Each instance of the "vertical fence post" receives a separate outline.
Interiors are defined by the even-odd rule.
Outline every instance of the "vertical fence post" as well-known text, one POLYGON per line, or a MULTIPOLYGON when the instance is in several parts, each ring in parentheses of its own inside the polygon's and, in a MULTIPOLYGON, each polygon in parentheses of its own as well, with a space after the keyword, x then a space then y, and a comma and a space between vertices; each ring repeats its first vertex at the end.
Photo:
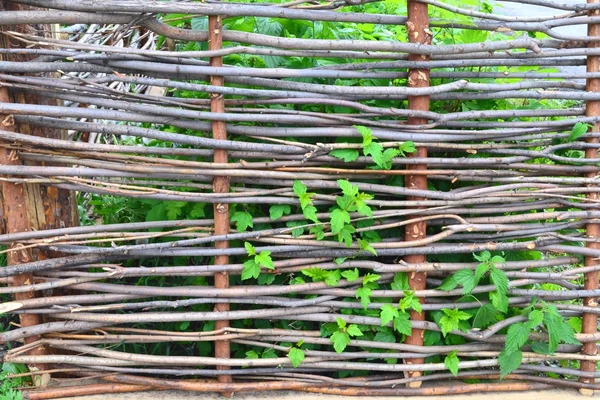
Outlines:
MULTIPOLYGON (((224 235, 229 233, 229 208, 227 203, 215 203, 213 207, 214 211, 214 235, 224 235)), ((218 50, 222 48, 222 16, 210 16, 208 25, 210 50, 218 50)), ((215 344, 215 358, 230 359, 230 342, 226 340, 217 340, 215 344)), ((228 193, 230 188, 229 176, 216 176, 213 181, 213 189, 215 193, 228 193)), ((222 121, 212 121, 212 131, 214 139, 227 140, 226 124, 222 121)), ((211 111, 221 113, 225 111, 224 95, 216 93, 211 93, 211 111)), ((215 288, 229 288, 229 276, 227 272, 218 272, 213 275, 215 288)), ((214 163, 228 163, 228 155, 226 150, 214 149, 214 163)), ((229 263, 229 257, 225 255, 215 256, 214 265, 223 265, 229 263)), ((218 86, 224 86, 224 78, 220 76, 211 76, 211 85, 218 86)), ((223 66, 222 57, 210 57, 210 66, 219 67, 223 66)), ((229 303, 217 303, 214 311, 224 312, 229 310, 229 303)), ((221 329, 229 326, 229 320, 217 320, 214 329, 221 329)), ((218 375, 218 381, 222 383, 232 383, 232 375, 218 375)), ((214 246, 219 249, 224 249, 229 247, 228 241, 217 241, 214 246)), ((228 392, 222 392, 224 396, 231 397, 234 393, 228 392)), ((228 369, 228 367, 217 367, 217 369, 228 369)))
MULTIPOLYGON (((590 313, 584 313, 582 317, 582 333, 597 333, 597 328, 598 318, 596 314, 590 313)), ((597 290, 599 287, 599 271, 594 271, 585 273, 584 280, 584 290, 597 290)), ((590 239, 600 240, 600 224, 596 223, 588 223, 586 226, 586 237, 590 239)), ((596 117, 600 116, 600 101, 586 101, 586 115, 589 117, 596 117)), ((596 73, 600 71, 600 57, 587 55, 587 73, 596 73)), ((596 78, 588 78, 586 82, 586 91, 600 93, 600 79, 596 78)), ((588 355, 598 355, 597 343, 593 341, 584 344, 582 348, 582 353, 588 355)), ((588 372, 596 372, 596 361, 581 361, 581 370, 588 372)), ((598 148, 587 148, 585 151, 585 157, 589 159, 599 159, 599 152, 598 148)), ((588 24, 588 36, 600 36, 600 24, 588 24)), ((583 306, 598 307, 598 302, 597 298, 583 298, 583 306)), ((589 256, 584 258, 586 266, 598 264, 594 257, 589 256)), ((600 243, 596 242, 587 242, 587 247, 600 251, 600 243)), ((587 198, 592 201, 598 201, 599 197, 597 192, 592 192, 587 194, 587 198)), ((586 143, 596 144, 600 143, 600 138, 585 138, 586 143)), ((596 17, 600 16, 600 10, 590 10, 587 14, 591 17, 596 17)), ((600 42, 593 41, 588 43, 588 48, 600 48, 600 42)), ((590 383, 594 383, 595 379, 591 378, 582 377, 579 382, 590 383)), ((600 123, 595 123, 591 129, 592 132, 600 132, 600 123)), ((592 395, 594 390, 586 389, 580 389, 581 394, 592 395)), ((592 172, 585 175, 592 178, 596 177, 596 172, 592 172)), ((588 0, 588 3, 599 3, 600 0, 588 0)))
MULTIPOLYGON (((431 44, 431 35, 429 31, 428 5, 414 0, 408 0, 408 19, 406 24, 409 42, 419 44, 431 44)), ((409 69, 408 76, 408 87, 429 87, 429 69, 409 69)), ((405 241, 411 241, 426 238, 426 222, 419 222, 405 226, 405 241)), ((405 179, 405 188, 427 190, 427 175, 407 175, 405 179)), ((408 105, 411 110, 429 111, 429 96, 408 96, 408 105)), ((426 274, 422 272, 411 272, 409 276, 409 284, 412 290, 422 290, 426 288, 426 274)), ((412 328, 411 336, 406 338, 406 343, 416 345, 423 345, 424 330, 412 328)), ((409 263, 421 263, 426 261, 426 256, 419 254, 405 256, 405 261, 409 263)), ((423 118, 409 117, 407 121, 409 125, 427 124, 427 120, 423 118)), ((430 56, 414 54, 409 54, 409 61, 428 61, 430 56)), ((422 158, 427 157, 427 147, 418 147, 416 152, 412 156, 422 158)), ((422 170, 427 169, 427 164, 407 165, 407 170, 422 170)), ((411 319, 421 321, 425 320, 425 314, 411 311, 411 319)), ((405 363, 423 364, 425 359, 409 359, 405 363)), ((407 372, 407 377, 417 377, 423 374, 418 371, 407 372)), ((421 386, 421 381, 408 383, 408 386, 417 388, 421 386)), ((417 201, 424 199, 417 197, 412 197, 408 199, 417 201)), ((423 302, 422 297, 419 301, 423 302)))
MULTIPOLYGON (((1 219, 2 225, 0 231, 4 234, 30 231, 25 189, 23 184, 17 184, 4 181, 0 183, 1 219)), ((33 261, 30 248, 7 253, 7 265, 16 265, 33 261)), ((0 150, 0 165, 15 165, 20 166, 21 162, 15 150, 2 146, 0 150)), ((27 313, 19 315, 20 326, 24 328, 37 325, 41 323, 40 315, 27 313)), ((32 285, 34 279, 32 274, 20 274, 12 277, 12 286, 23 286, 32 285)), ((0 121, 1 129, 9 131, 15 131, 15 123, 12 116, 0 114, 0 121)), ((13 294, 16 301, 31 299, 35 297, 34 291, 13 294)), ((6 87, 0 87, 0 102, 9 103, 11 98, 6 87)), ((27 353, 31 355, 46 355, 48 350, 43 346, 38 346, 27 353)), ((28 365, 31 371, 47 369, 47 364, 28 365)), ((24 337, 24 343, 28 344, 40 340, 39 336, 24 337)), ((13 243, 8 248, 15 248, 18 244, 13 243)), ((8 144, 3 142, 0 144, 8 144)))

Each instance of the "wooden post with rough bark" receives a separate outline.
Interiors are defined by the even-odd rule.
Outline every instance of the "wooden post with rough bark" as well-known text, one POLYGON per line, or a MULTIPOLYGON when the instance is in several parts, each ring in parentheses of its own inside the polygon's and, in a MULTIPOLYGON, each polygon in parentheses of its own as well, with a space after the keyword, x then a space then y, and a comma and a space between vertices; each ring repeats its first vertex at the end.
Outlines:
MULTIPOLYGON (((431 44, 431 35, 429 31, 428 6, 417 1, 408 1, 408 20, 406 24, 409 42, 421 44, 431 44)), ((408 88, 429 87, 429 69, 410 69, 408 76, 408 88)), ((405 231, 405 241, 411 241, 420 240, 426 238, 426 221, 407 224, 405 231)), ((427 190, 427 177, 424 173, 405 176, 405 188, 427 190)), ((408 96, 408 105, 410 110, 429 111, 429 96, 408 96)), ((426 273, 420 272, 410 272, 409 277, 409 285, 412 290, 422 290, 426 288, 426 273)), ((411 336, 407 337, 405 343, 415 345, 423 345, 424 330, 412 328, 411 336)), ((409 263, 421 263, 426 262, 426 256, 421 254, 407 255, 404 260, 409 263)), ((427 119, 411 117, 406 120, 409 125, 416 125, 427 124, 427 119)), ((422 158, 427 156, 427 147, 418 147, 416 152, 409 156, 422 158)), ((425 314, 412 310, 410 320, 419 321, 425 320, 425 314)), ((425 55, 409 54, 409 61, 426 61, 430 58, 425 55)), ((407 170, 427 170, 427 164, 408 164, 407 170)), ((406 360, 406 363, 419 364, 425 363, 423 358, 406 360)), ((423 374, 417 371, 407 372, 407 377, 417 377, 423 374)), ((407 383, 408 387, 417 388, 421 386, 421 381, 407 383)), ((409 200, 423 200, 417 197, 409 197, 409 200)), ((423 298, 418 299, 423 302, 423 298)))
MULTIPOLYGON (((598 316, 594 313, 583 313, 582 320, 582 333, 597 333, 598 316)), ((584 290, 597 290, 599 286, 600 271, 592 271, 584 274, 584 290)), ((586 235, 588 239, 600 240, 600 223, 587 223, 586 228, 586 235)), ((600 117, 600 101, 586 101, 586 116, 591 117, 600 117)), ((600 69, 600 56, 587 56, 587 73, 597 73, 600 69)), ((581 354, 596 356, 599 352, 595 341, 584 343, 581 354)), ((600 79, 594 78, 588 78, 586 84, 586 91, 600 93, 600 79)), ((596 372, 596 361, 581 361, 580 367, 583 372, 596 372)), ((600 155, 598 147, 585 149, 585 157, 589 159, 598 159, 600 155)), ((588 36, 600 36, 600 24, 588 24, 588 36)), ((589 297, 583 299, 583 306, 598 307, 598 298, 589 297)), ((584 262, 586 266, 599 264, 596 257, 586 256, 584 262)), ((600 199, 597 192, 591 192, 586 195, 589 201, 596 202, 600 199)), ((587 247, 596 250, 600 250, 600 242, 586 242, 587 247)), ((600 10, 589 10, 588 17, 600 17, 600 10)), ((596 144, 600 143, 599 137, 585 139, 586 143, 596 144)), ((579 382, 588 383, 594 383, 596 379, 581 377, 579 382)), ((600 42, 592 41, 587 45, 591 48, 600 48, 600 42)), ((581 394, 592 395, 594 390, 580 388, 581 394)), ((595 123, 591 129, 592 132, 600 132, 600 123, 595 123)), ((587 178, 596 178, 597 172, 586 173, 587 178)), ((599 3, 599 0, 588 0, 588 3, 599 3)))

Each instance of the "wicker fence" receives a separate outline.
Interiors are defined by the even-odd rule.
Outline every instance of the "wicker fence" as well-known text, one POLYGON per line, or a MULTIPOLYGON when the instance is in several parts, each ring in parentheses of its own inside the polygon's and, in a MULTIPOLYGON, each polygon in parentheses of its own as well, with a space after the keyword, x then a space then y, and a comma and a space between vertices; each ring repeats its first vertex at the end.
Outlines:
POLYGON ((285 389, 345 395, 418 395, 572 387, 588 393, 597 388, 599 243, 600 3, 573 4, 539 0, 511 0, 523 7, 540 7, 549 12, 537 18, 485 12, 486 3, 457 6, 438 0, 385 1, 363 0, 297 1, 279 4, 138 0, 19 0, 3 3, 0 71, 2 209, 7 266, 0 269, 0 293, 14 293, 15 300, 0 304, 1 319, 14 317, 12 328, 0 333, 4 362, 28 364, 33 376, 60 380, 93 376, 108 383, 24 391, 30 400, 94 393, 156 389, 231 392, 285 389), (76 192, 82 213, 113 199, 135 199, 150 208, 144 218, 127 222, 78 224, 76 192), (373 33, 371 40, 321 38, 316 29, 344 24, 373 33), (238 60, 301 60, 300 67, 233 63, 238 60), (469 32, 469 44, 438 40, 442 32, 469 32), (239 29, 248 20, 277 24, 281 29, 239 29), (289 34, 288 21, 305 21, 305 35, 289 34), (588 25, 587 35, 568 35, 561 27, 588 25))

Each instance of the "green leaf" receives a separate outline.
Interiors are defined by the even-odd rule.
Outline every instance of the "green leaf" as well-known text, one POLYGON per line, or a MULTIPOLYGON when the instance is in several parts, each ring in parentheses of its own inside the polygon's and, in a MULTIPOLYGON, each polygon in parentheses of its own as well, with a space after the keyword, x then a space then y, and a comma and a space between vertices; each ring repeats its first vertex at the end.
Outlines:
POLYGON ((370 288, 365 287, 361 287, 356 290, 356 298, 360 298, 360 301, 364 309, 367 309, 368 306, 371 302, 370 298, 372 291, 370 288))
POLYGON ((182 211, 183 207, 187 204, 186 202, 178 201, 168 201, 163 204, 165 204, 165 208, 167 212, 166 214, 168 219, 171 220, 177 220, 182 213, 182 211))
POLYGON ((296 368, 301 364, 305 357, 304 351, 296 347, 292 347, 289 351, 287 355, 291 362, 293 367, 296 368))
POLYGON ((505 345, 505 349, 510 352, 517 350, 520 350, 522 346, 526 343, 531 332, 531 328, 528 328, 525 324, 521 323, 515 323, 510 326, 507 332, 505 345))
POLYGON ((478 255, 473 253, 473 257, 478 261, 482 262, 486 262, 491 259, 491 254, 489 251, 485 250, 478 255))
POLYGON ((372 216, 372 211, 370 207, 366 202, 374 198, 372 195, 360 192, 355 199, 357 211, 362 215, 365 216, 372 216))
POLYGON ((275 204, 277 205, 272 205, 269 210, 270 218, 272 220, 276 220, 280 218, 284 215, 287 215, 291 213, 291 206, 289 205, 279 205, 275 204))
POLYGON ((363 334, 356 324, 350 324, 347 329, 347 333, 352 337, 358 337, 363 336, 363 334))
POLYGON ((488 263, 480 263, 477 267, 474 275, 476 280, 478 281, 482 278, 483 278, 490 268, 490 264, 488 263))
POLYGON ((463 294, 470 294, 475 287, 477 286, 478 282, 473 273, 473 271, 466 269, 458 271, 454 274, 454 278, 458 284, 463 285, 463 294))
POLYGON ((243 211, 238 211, 231 217, 231 221, 236 223, 236 228, 238 232, 242 232, 246 231, 248 227, 253 227, 252 215, 247 212, 243 211))
POLYGON ((359 151, 354 149, 337 149, 330 152, 329 155, 335 157, 339 159, 341 159, 346 162, 351 162, 355 160, 359 157, 359 151))
POLYGON ((581 122, 577 122, 573 127, 568 139, 571 142, 576 140, 585 134, 586 134, 589 128, 589 125, 581 122))
POLYGON ((399 307, 401 311, 404 311, 408 309, 412 309, 418 312, 422 312, 422 306, 418 298, 416 297, 414 292, 405 292, 405 297, 401 299, 399 303, 399 307))
POLYGON ((315 267, 311 268, 305 268, 301 270, 302 274, 309 277, 313 279, 313 281, 324 281, 329 273, 328 271, 315 267))
POLYGON ((342 227, 338 234, 338 242, 344 242, 348 248, 352 246, 353 238, 353 234, 356 230, 352 225, 348 224, 342 227))
POLYGON ((271 256, 270 257, 271 252, 269 251, 261 251, 260 254, 256 255, 255 257, 255 261, 260 265, 268 269, 274 269, 274 265, 271 256))
MULTIPOLYGON (((145 220, 147 222, 161 221, 165 220, 167 215, 165 206, 166 202, 160 203, 155 205, 147 212, 145 220)), ((153 228, 149 231, 155 232, 159 232, 162 230, 159 228, 153 228)))
POLYGON ((315 194, 313 193, 306 193, 299 196, 299 200, 301 207, 303 210, 309 206, 312 205, 312 201, 311 197, 315 194))
POLYGON ((371 155, 373 160, 380 168, 384 168, 385 164, 385 161, 383 157, 383 148, 381 144, 372 141, 369 145, 363 148, 363 154, 366 156, 371 155))
POLYGON ((497 268, 492 268, 490 273, 490 277, 496 288, 499 293, 504 294, 508 293, 508 289, 509 281, 505 273, 501 270, 497 268))
POLYGON ((363 148, 369 145, 372 141, 374 138, 371 129, 368 128, 363 126, 353 126, 361 135, 363 139, 363 143, 362 144, 363 148))
POLYGON ((368 241, 361 239, 357 239, 359 246, 362 251, 366 251, 376 256, 377 256, 377 252, 376 251, 371 245, 368 241))
POLYGON ((504 294, 497 292, 499 291, 494 291, 489 293, 489 298, 495 308, 499 311, 505 314, 508 310, 508 297, 504 294))
POLYGON ((311 221, 317 223, 319 222, 317 215, 317 210, 315 206, 311 205, 307 205, 302 209, 304 217, 311 221))
POLYGON ((559 313, 555 306, 549 304, 547 310, 544 314, 544 325, 548 332, 548 336, 549 352, 554 353, 557 348, 559 343, 574 344, 580 344, 578 340, 575 339, 575 332, 571 326, 567 323, 559 313))
POLYGON ((405 153, 412 153, 416 152, 416 148, 414 142, 410 141, 409 141, 402 143, 399 147, 399 155, 401 156, 405 156, 405 153))
POLYGON ((253 260, 255 259, 252 259, 247 261, 243 263, 242 277, 241 275, 242 280, 246 280, 252 278, 257 278, 260 274, 260 266, 253 260))
POLYGON ((252 256, 256 255, 256 250, 254 246, 250 243, 249 242, 245 242, 244 245, 248 256, 252 256))
POLYGON ((190 321, 181 321, 177 323, 177 330, 180 331, 185 331, 189 328, 190 324, 190 321))
POLYGON ((261 357, 262 359, 275 358, 277 358, 277 355, 274 349, 266 349, 262 352, 261 357))
POLYGON ((341 209, 337 208, 332 211, 330 215, 331 225, 331 230, 333 234, 337 234, 344 228, 345 224, 350 223, 350 216, 348 212, 341 209))
POLYGON ((533 352, 540 354, 551 354, 553 353, 549 351, 549 347, 548 343, 542 342, 535 342, 531 344, 531 348, 533 352))
POLYGON ((373 340, 377 342, 390 343, 396 343, 396 338, 393 332, 389 330, 383 330, 377 332, 374 337, 373 340))
POLYGON ((334 332, 330 338, 330 340, 333 344, 333 346, 335 350, 338 354, 343 352, 347 346, 347 345, 351 343, 351 340, 349 335, 345 332, 337 331, 338 332, 334 332))
POLYGON ((325 283, 329 286, 336 286, 341 278, 341 274, 339 270, 331 270, 333 271, 328 271, 328 272, 325 279, 325 283))
POLYGON ((195 203, 191 210, 190 209, 189 216, 192 218, 202 218, 206 216, 205 212, 205 208, 206 204, 204 203, 195 203))
POLYGON ((441 309, 444 315, 440 318, 439 323, 443 335, 445 336, 453 330, 458 330, 460 325, 460 321, 471 319, 471 315, 457 309, 441 309))
POLYGON ((297 180, 295 180, 293 184, 293 192, 298 196, 300 196, 307 193, 307 188, 301 181, 297 180))
POLYGON ((486 328, 494 322, 496 321, 495 317, 498 312, 494 306, 490 304, 485 304, 480 307, 475 315, 473 322, 473 328, 479 328, 481 329, 486 328))
POLYGON ((363 278, 363 285, 365 285, 369 283, 378 281, 381 277, 380 275, 375 274, 371 273, 367 273, 363 278))
POLYGON ((544 314, 541 310, 532 310, 529 314, 528 320, 525 325, 530 329, 532 329, 538 326, 543 322, 544 314))
POLYGON ((338 257, 333 260, 338 266, 345 262, 347 258, 345 257, 338 257))
POLYGON ((394 290, 402 290, 400 291, 410 290, 410 286, 408 282, 408 277, 406 273, 402 272, 398 272, 394 275, 394 279, 391 285, 391 289, 394 290))
POLYGON ((336 198, 336 202, 340 209, 347 211, 353 211, 355 207, 354 205, 355 201, 355 197, 344 194, 343 196, 337 196, 336 198))
POLYGON ((357 268, 353 269, 355 270, 346 270, 341 273, 342 277, 349 281, 354 281, 358 279, 359 279, 359 272, 357 268))
POLYGON ((458 371, 459 359, 457 355, 457 351, 455 350, 454 350, 445 357, 444 362, 445 365, 448 369, 455 377, 458 375, 458 371))
POLYGON ((398 308, 393 306, 394 305, 386 304, 381 307, 380 319, 381 317, 381 326, 385 326, 388 323, 392 321, 399 316, 399 312, 398 308))
POLYGON ((519 350, 515 350, 509 351, 505 348, 500 354, 498 359, 500 367, 500 374, 502 378, 516 370, 521 364, 522 358, 522 352, 519 350))
POLYGON ((442 283, 438 289, 441 290, 445 291, 449 291, 453 290, 458 286, 458 282, 456 280, 453 275, 444 279, 442 283))
POLYGON ((294 228, 290 231, 292 235, 295 239, 303 234, 305 229, 301 226, 305 225, 305 221, 290 221, 285 224, 289 228, 294 228))
POLYGON ((336 322, 339 329, 342 329, 346 327, 346 321, 338 317, 337 319, 336 317, 336 322))
POLYGON ((359 190, 357 185, 353 185, 347 180, 337 180, 338 185, 339 185, 342 190, 342 193, 346 195, 351 197, 355 197, 358 193, 359 190))
POLYGON ((582 332, 582 318, 578 317, 573 317, 568 320, 568 324, 572 327, 575 332, 580 333, 582 332))
POLYGON ((324 232, 323 227, 322 225, 317 225, 310 228, 309 233, 315 235, 316 240, 323 240, 325 236, 324 232))
POLYGON ((412 332, 412 324, 410 319, 410 315, 406 312, 402 312, 393 320, 393 328, 398 332, 403 335, 410 336, 412 332))
POLYGON ((273 274, 260 274, 258 278, 258 285, 269 285, 273 283, 275 279, 275 275, 273 274))
POLYGON ((245 353, 246 357, 246 359, 257 359, 259 358, 259 354, 255 351, 254 350, 250 350, 245 353))

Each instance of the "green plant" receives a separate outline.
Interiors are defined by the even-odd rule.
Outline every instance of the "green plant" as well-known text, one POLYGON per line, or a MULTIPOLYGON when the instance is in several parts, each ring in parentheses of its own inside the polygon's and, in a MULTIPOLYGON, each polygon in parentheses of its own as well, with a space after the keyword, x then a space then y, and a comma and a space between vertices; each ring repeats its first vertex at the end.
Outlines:
POLYGON ((0 400, 22 400, 23 397, 21 393, 17 388, 29 385, 31 384, 30 379, 25 377, 13 378, 10 375, 20 374, 28 372, 26 366, 21 364, 3 363, 0 372, 0 400))
POLYGON ((272 270, 274 269, 273 261, 270 255, 272 253, 269 251, 262 251, 259 253, 256 252, 256 248, 251 244, 249 242, 245 242, 244 245, 247 252, 248 256, 253 258, 248 259, 243 265, 242 276, 242 280, 246 280, 252 278, 258 278, 261 271, 261 267, 272 270))
MULTIPOLYGON (((384 150, 383 145, 375 141, 376 137, 372 134, 372 130, 363 126, 353 126, 362 135, 362 147, 363 155, 367 156, 371 156, 373 161, 376 165, 375 169, 389 170, 392 166, 393 159, 397 157, 405 157, 407 153, 412 153, 416 151, 414 143, 410 141, 405 142, 399 145, 398 148, 388 148, 384 150)), ((337 149, 328 153, 332 156, 343 160, 347 162, 355 161, 359 156, 359 151, 355 149, 337 149)))
POLYGON ((543 302, 539 303, 539 309, 535 308, 537 302, 532 302, 532 304, 522 311, 522 315, 527 317, 527 321, 513 324, 508 328, 504 349, 498 358, 502 377, 506 376, 519 367, 522 361, 522 348, 525 344, 530 343, 532 351, 542 354, 551 354, 555 352, 560 343, 571 344, 581 344, 575 337, 575 332, 573 328, 559 313, 557 309, 554 305, 543 302), (547 333, 548 337, 548 342, 530 340, 530 334, 538 327, 543 327, 547 333))
POLYGON ((351 342, 351 338, 363 336, 363 333, 356 324, 347 325, 345 321, 341 318, 337 318, 337 330, 334 330, 330 337, 330 340, 334 348, 337 353, 342 353, 345 349, 351 342))
POLYGON ((295 346, 290 347, 287 357, 289 358, 294 368, 298 367, 301 364, 305 357, 305 354, 301 347, 302 346, 304 342, 303 341, 299 341, 295 346))

